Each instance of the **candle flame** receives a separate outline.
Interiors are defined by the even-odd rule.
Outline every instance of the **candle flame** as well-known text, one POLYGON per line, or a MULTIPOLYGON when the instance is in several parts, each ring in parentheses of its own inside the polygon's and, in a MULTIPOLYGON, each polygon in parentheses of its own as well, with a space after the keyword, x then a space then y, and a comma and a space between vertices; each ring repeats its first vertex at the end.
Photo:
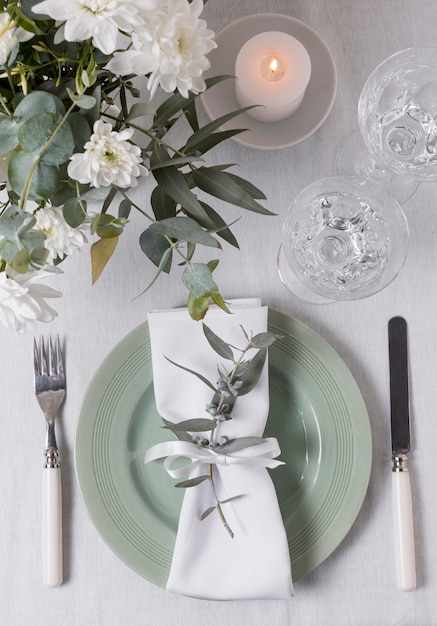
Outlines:
POLYGON ((275 74, 277 70, 278 64, 278 63, 277 59, 273 58, 269 66, 269 69, 272 74, 275 74))

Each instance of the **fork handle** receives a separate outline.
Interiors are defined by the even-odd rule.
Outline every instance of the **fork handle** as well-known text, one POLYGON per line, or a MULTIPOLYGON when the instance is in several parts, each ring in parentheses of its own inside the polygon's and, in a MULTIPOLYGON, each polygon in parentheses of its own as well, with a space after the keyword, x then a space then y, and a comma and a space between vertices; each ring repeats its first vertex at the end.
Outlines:
POLYGON ((62 584, 63 574, 62 533, 62 499, 61 476, 61 469, 57 461, 57 456, 55 456, 56 462, 51 465, 47 463, 43 470, 43 494, 42 511, 43 515, 42 524, 43 538, 42 542, 43 550, 43 585, 50 587, 56 587, 62 584))

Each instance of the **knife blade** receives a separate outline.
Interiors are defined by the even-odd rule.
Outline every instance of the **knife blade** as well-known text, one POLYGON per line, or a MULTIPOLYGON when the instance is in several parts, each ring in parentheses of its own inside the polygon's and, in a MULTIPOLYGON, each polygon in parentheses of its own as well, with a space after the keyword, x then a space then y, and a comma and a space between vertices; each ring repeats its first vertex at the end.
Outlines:
POLYGON ((409 591, 416 588, 416 573, 413 516, 410 477, 407 464, 410 447, 409 400, 408 353, 407 324, 404 318, 398 316, 390 319, 388 325, 390 381, 391 423, 392 447, 392 490, 396 577, 396 582, 399 589, 409 591))

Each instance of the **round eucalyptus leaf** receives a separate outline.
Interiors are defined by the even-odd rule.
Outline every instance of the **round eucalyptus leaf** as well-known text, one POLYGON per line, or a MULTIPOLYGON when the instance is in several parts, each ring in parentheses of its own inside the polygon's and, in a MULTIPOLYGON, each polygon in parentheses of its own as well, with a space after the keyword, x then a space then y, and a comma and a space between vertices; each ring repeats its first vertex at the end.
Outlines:
POLYGON ((82 151, 84 145, 89 139, 91 135, 91 127, 86 118, 81 114, 77 112, 74 112, 69 115, 68 119, 68 123, 73 134, 75 145, 76 151, 82 151))
POLYGON ((34 116, 23 124, 18 132, 18 140, 21 147, 27 152, 36 152, 41 154, 41 161, 49 165, 60 165, 68 160, 74 150, 74 141, 73 134, 67 122, 62 125, 63 117, 59 113, 43 112, 34 116))
POLYGON ((29 153, 22 150, 12 154, 9 164, 9 181, 13 190, 21 196, 28 177, 31 175, 32 179, 27 196, 29 200, 48 200, 55 193, 59 180, 59 172, 57 168, 53 166, 38 162, 37 155, 33 153, 29 153))
POLYGON ((122 233, 127 220, 123 218, 115 218, 109 214, 101 214, 97 216, 95 227, 95 231, 99 237, 103 239, 117 237, 122 233))
POLYGON ((49 250, 43 247, 33 248, 30 253, 30 257, 29 261, 31 266, 36 269, 40 269, 44 267, 47 261, 49 250))
POLYGON ((63 214, 67 224, 73 228, 76 228, 82 224, 85 219, 86 215, 86 202, 81 201, 76 197, 67 200, 64 205, 63 210, 63 214))
POLYGON ((57 112, 61 115, 65 113, 65 108, 61 100, 52 94, 47 93, 43 91, 36 90, 31 92, 20 101, 14 112, 14 118, 19 124, 42 112, 57 112))
POLYGON ((30 259, 30 253, 28 249, 24 248, 17 253, 14 257, 10 263, 11 268, 17 272, 17 273, 24 274, 28 272, 30 259))
POLYGON ((212 296, 218 293, 218 288, 213 279, 211 271, 206 264, 200 263, 192 263, 186 267, 182 275, 182 282, 193 295, 195 298, 212 296))
POLYGON ((17 135, 18 131, 18 127, 15 121, 8 117, 4 117, 0 122, 0 154, 6 154, 13 150, 18 144, 18 140, 17 135))

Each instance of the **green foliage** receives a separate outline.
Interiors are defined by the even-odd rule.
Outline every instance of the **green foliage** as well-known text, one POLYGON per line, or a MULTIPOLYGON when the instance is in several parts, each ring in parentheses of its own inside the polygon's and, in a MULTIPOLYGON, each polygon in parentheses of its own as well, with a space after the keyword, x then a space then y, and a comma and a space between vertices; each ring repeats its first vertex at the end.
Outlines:
MULTIPOLYGON (((166 358, 174 365, 196 377, 214 391, 212 399, 205 409, 211 417, 207 418, 193 418, 176 423, 164 419, 164 428, 172 431, 180 440, 193 443, 200 447, 212 450, 217 454, 231 454, 265 442, 266 438, 253 436, 230 439, 218 433, 220 425, 232 419, 232 412, 236 399, 254 389, 260 378, 266 359, 267 347, 275 341, 276 337, 273 333, 265 332, 256 335, 250 334, 241 328, 247 343, 243 349, 236 348, 221 338, 203 322, 203 333, 209 345, 221 358, 231 362, 230 369, 225 369, 221 364, 218 368, 219 376, 215 386, 202 374, 166 358), (247 358, 248 352, 255 349, 255 355, 251 358, 247 358)), ((218 499, 215 488, 213 472, 213 465, 209 463, 209 474, 183 481, 174 486, 179 487, 193 487, 209 479, 215 504, 204 511, 201 516, 201 520, 205 519, 216 510, 228 533, 233 537, 233 532, 227 522, 221 506, 242 496, 237 495, 222 501, 218 499)))
MULTIPOLYGON (((224 124, 246 109, 233 111, 201 127, 197 111, 199 96, 190 92, 187 99, 176 92, 155 107, 132 81, 133 76, 121 79, 106 69, 108 58, 88 42, 53 42, 57 26, 54 20, 32 13, 33 0, 6 0, 3 6, 17 25, 33 34, 30 39, 19 44, 11 53, 0 79, 0 152, 8 161, 9 200, 0 209, 3 218, 0 233, 0 267, 13 263, 20 271, 45 264, 47 256, 42 253, 44 236, 30 226, 16 209, 25 210, 29 200, 38 204, 30 210, 36 211, 47 205, 62 207, 66 222, 74 229, 91 222, 91 233, 98 237, 91 249, 92 279, 97 280, 116 248, 116 244, 126 225, 131 209, 138 210, 148 220, 139 236, 139 246, 156 270, 147 288, 151 287, 161 274, 182 269, 181 279, 188 292, 187 309, 194 319, 204 319, 211 301, 227 312, 227 306, 212 275, 218 260, 202 263, 193 261, 198 246, 222 250, 221 241, 238 248, 238 241, 214 204, 223 202, 264 215, 273 215, 259 202, 266 199, 264 194, 251 183, 229 172, 230 164, 208 166, 203 157, 207 152, 246 129, 222 130, 224 124), (96 188, 70 180, 67 168, 72 154, 82 152, 92 133, 93 125, 99 118, 111 123, 117 132, 131 127, 136 131, 135 142, 142 146, 143 165, 151 172, 156 184, 145 207, 139 207, 129 199, 129 191, 112 186, 96 188), (168 134, 180 120, 188 122, 189 131, 181 146, 173 146, 168 134), (100 212, 95 216, 89 209, 92 201, 100 201, 100 212), (14 235, 3 232, 10 220, 14 223, 14 235), (119 113, 109 107, 116 103, 119 113), (179 263, 172 263, 177 254, 179 263)), ((208 89, 232 77, 216 76, 205 81, 208 89)), ((232 223, 241 217, 238 213, 232 223)))

